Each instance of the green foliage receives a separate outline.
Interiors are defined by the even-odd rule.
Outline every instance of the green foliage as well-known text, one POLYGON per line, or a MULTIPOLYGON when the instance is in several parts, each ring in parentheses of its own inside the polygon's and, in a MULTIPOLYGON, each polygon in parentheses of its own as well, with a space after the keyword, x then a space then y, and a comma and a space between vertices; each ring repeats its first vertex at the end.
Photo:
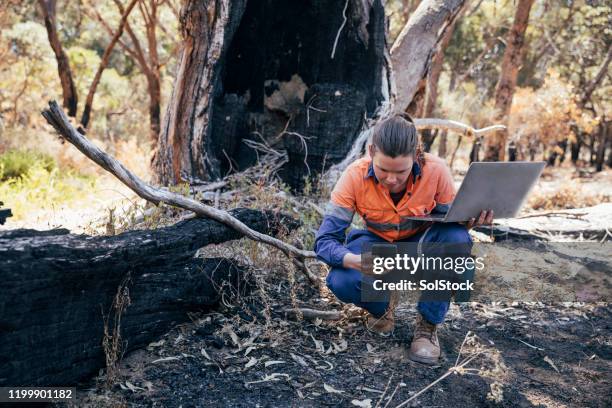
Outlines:
POLYGON ((27 177, 33 169, 41 168, 48 172, 52 171, 57 167, 54 159, 48 155, 31 151, 26 151, 12 150, 0 155, 0 181, 6 181, 10 179, 14 179, 27 177))
POLYGON ((32 213, 46 209, 48 210, 59 207, 64 204, 83 197, 88 192, 95 188, 95 179, 91 177, 84 177, 73 171, 61 171, 55 166, 50 166, 48 160, 37 160, 30 164, 29 169, 19 177, 6 179, 0 182, 0 196, 7 207, 12 209, 15 221, 23 219, 32 213))

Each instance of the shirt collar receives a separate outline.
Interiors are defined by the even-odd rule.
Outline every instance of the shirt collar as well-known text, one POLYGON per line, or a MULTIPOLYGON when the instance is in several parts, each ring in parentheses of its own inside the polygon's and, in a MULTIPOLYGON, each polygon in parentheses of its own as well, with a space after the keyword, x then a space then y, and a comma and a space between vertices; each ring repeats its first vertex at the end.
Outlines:
MULTIPOLYGON (((414 181, 415 179, 415 182, 417 178, 421 173, 421 169, 417 161, 414 161, 413 164, 411 172, 414 181)), ((372 177, 377 184, 378 180, 375 175, 372 162, 370 162, 366 176, 363 178, 366 179, 372 177)))

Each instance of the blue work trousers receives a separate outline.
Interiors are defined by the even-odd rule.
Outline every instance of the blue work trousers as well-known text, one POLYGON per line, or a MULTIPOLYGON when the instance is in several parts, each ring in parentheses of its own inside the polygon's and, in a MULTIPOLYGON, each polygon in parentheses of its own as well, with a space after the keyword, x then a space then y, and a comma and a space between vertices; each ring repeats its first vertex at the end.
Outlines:
MULTIPOLYGON (((327 277, 326 281, 327 285, 337 298, 346 303, 351 303, 365 309, 373 315, 378 317, 384 314, 388 306, 388 301, 366 302, 362 301, 362 285, 372 285, 373 278, 354 269, 342 268, 332 268, 327 277)), ((472 240, 465 226, 455 223, 434 223, 430 228, 401 241, 402 242, 443 243, 466 244, 471 249, 472 240)), ((417 306, 418 312, 429 322, 433 324, 442 323, 449 307, 449 302, 443 301, 420 301, 417 306)), ((366 230, 351 230, 348 234, 345 247, 354 254, 361 254, 363 243, 372 242, 386 242, 385 240, 366 230)))

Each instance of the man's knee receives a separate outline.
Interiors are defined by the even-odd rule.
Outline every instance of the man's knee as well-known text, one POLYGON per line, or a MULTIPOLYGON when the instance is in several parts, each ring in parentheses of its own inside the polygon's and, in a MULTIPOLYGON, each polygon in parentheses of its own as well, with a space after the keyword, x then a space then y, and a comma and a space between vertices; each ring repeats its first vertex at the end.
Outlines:
POLYGON ((354 303, 358 301, 360 296, 360 291, 361 277, 359 272, 351 269, 339 268, 332 268, 329 273, 326 280, 327 286, 334 294, 338 298, 342 301, 348 303, 354 303))
POLYGON ((472 243, 472 240, 467 229, 464 225, 456 223, 437 223, 433 228, 435 228, 437 242, 456 243, 472 243))

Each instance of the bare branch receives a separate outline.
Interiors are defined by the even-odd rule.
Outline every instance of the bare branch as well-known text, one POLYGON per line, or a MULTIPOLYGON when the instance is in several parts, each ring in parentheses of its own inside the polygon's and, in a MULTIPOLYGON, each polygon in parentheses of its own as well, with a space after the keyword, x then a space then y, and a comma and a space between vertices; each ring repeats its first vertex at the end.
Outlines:
POLYGON ((107 65, 112 51, 120 36, 121 36, 129 14, 137 2, 139 0, 132 0, 121 17, 117 31, 106 48, 103 55, 99 66, 91 85, 87 96, 83 113, 81 119, 81 123, 85 129, 89 123, 95 93, 103 72, 107 65))
POLYGON ((337 33, 333 46, 331 55, 331 59, 334 59, 336 48, 342 31, 347 21, 346 11, 347 11, 349 0, 346 0, 345 6, 344 6, 342 14, 343 16, 343 21, 337 33))
POLYGON ((177 207, 192 211, 198 215, 210 218, 230 227, 243 234, 250 239, 270 245, 279 249, 288 256, 297 257, 296 262, 300 262, 305 258, 316 258, 314 251, 301 250, 278 239, 253 230, 227 212, 202 204, 196 200, 149 185, 132 173, 114 158, 89 141, 86 137, 75 129, 57 102, 51 101, 48 108, 41 112, 45 118, 66 140, 72 144, 86 156, 112 174, 142 198, 157 205, 161 202, 177 207))
POLYGON ((432 118, 417 118, 413 119, 416 129, 432 129, 449 130, 465 134, 469 136, 478 136, 496 132, 497 131, 506 129, 506 126, 502 125, 494 125, 479 129, 474 128, 458 121, 432 118))

